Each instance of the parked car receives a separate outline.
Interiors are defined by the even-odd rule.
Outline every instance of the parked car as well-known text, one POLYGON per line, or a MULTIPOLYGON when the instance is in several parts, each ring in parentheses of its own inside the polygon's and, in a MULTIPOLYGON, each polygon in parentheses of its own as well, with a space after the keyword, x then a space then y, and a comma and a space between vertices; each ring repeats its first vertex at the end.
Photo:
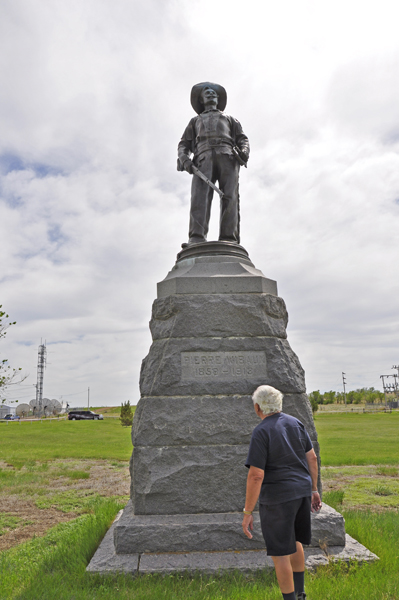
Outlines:
POLYGON ((11 414, 7 414, 8 415, 4 415, 6 416, 2 418, 5 420, 20 420, 20 417, 16 415, 11 414))
POLYGON ((102 414, 97 414, 92 411, 88 410, 79 410, 73 411, 73 410, 68 413, 68 420, 100 420, 104 419, 102 414))

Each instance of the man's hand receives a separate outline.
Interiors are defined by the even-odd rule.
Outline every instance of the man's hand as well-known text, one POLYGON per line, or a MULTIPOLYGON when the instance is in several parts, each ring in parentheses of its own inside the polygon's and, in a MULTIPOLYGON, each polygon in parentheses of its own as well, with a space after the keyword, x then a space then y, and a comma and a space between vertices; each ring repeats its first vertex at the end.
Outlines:
POLYGON ((311 511, 314 512, 318 512, 321 508, 322 505, 319 493, 317 492, 313 492, 312 494, 311 507, 311 511))
POLYGON ((253 531, 253 515, 248 515, 244 514, 242 525, 243 530, 246 536, 250 539, 253 537, 249 530, 253 531))
MULTIPOLYGON (((247 483, 245 507, 246 512, 251 512, 254 508, 258 499, 264 476, 264 470, 253 466, 250 466, 247 479, 247 483)), ((249 532, 253 530, 253 514, 244 514, 242 524, 243 531, 248 538, 252 540, 253 535, 249 532)))
MULTIPOLYGON (((308 465, 309 471, 312 481, 312 489, 317 488, 318 474, 318 468, 317 457, 313 448, 306 453, 306 457, 308 465)), ((311 512, 317 512, 321 507, 321 500, 318 491, 312 492, 311 507, 311 512)))
POLYGON ((191 159, 187 158, 184 162, 183 166, 184 170, 188 172, 189 174, 193 174, 193 169, 192 171, 193 161, 192 163, 191 159))

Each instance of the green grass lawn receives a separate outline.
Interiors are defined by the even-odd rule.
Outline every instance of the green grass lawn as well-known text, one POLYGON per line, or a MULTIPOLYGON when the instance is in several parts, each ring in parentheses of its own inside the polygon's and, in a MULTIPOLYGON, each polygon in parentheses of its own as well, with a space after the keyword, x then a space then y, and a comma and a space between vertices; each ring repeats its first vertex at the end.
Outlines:
POLYGON ((375 465, 380 464, 395 465, 399 464, 399 412, 391 413, 373 413, 357 414, 353 413, 325 414, 316 414, 315 423, 320 443, 322 465, 327 466, 350 465, 375 465))
MULTIPOLYGON (((14 463, 33 459, 41 461, 59 458, 95 458, 129 460, 131 453, 130 428, 122 427, 118 419, 105 419, 101 421, 56 421, 44 420, 40 422, 0 423, 0 459, 14 463)), ((315 421, 321 447, 322 464, 326 466, 384 464, 399 464, 399 413, 355 414, 339 414, 318 414, 315 421)))
MULTIPOLYGON (((180 574, 169 576, 142 576, 137 578, 116 574, 104 576, 86 574, 85 568, 119 507, 114 500, 100 499, 94 514, 86 514, 73 521, 53 528, 45 537, 35 539, 0 554, 1 600, 167 600, 282 600, 274 575, 263 574, 247 576, 238 573, 217 577, 195 576, 180 574)), ((331 564, 318 569, 316 573, 306 573, 306 587, 309 600, 397 600, 399 596, 399 563, 397 545, 399 534, 399 521, 397 512, 367 513, 352 511, 345 514, 347 531, 380 556, 380 561, 371 565, 347 564, 331 564)))
MULTIPOLYGON (((398 480, 399 446, 398 437, 399 417, 393 414, 348 414, 316 415, 316 425, 320 439, 323 465, 338 465, 322 469, 332 489, 325 496, 339 508, 343 507, 347 532, 379 556, 381 561, 370 565, 330 564, 306 575, 308 600, 399 600, 399 523, 398 502, 391 508, 394 497, 399 498, 398 480), (361 499, 362 511, 353 506, 347 510, 344 497, 350 484, 364 494, 373 494, 372 510, 365 510, 361 499), (376 468, 351 465, 385 465, 376 468), (385 499, 389 507, 384 508, 385 499)), ((103 497, 97 494, 81 507, 77 518, 52 528, 47 534, 0 553, 0 600, 214 600, 282 600, 275 576, 262 574, 247 576, 239 573, 216 577, 195 576, 180 574, 165 577, 143 576, 136 578, 119 574, 105 576, 86 574, 85 568, 117 512, 125 504, 125 498, 103 497)), ((42 476, 39 462, 57 458, 74 459, 80 458, 128 460, 131 453, 130 430, 122 428, 118 419, 106 421, 42 423, 0 426, 0 460, 18 467, 25 464, 19 475, 4 471, 4 485, 25 485, 43 487, 42 477, 54 467, 46 467, 42 476), (21 481, 26 477, 37 478, 30 483, 21 481)), ((82 464, 54 466, 71 485, 87 482, 82 464)), ((4 518, 3 527, 10 529, 18 525, 4 518)), ((59 509, 70 510, 57 497, 59 509)), ((46 497, 37 499, 46 507, 46 497)), ((116 463, 114 468, 122 468, 124 463, 116 463)))
POLYGON ((127 427, 122 427, 118 419, 105 419, 97 421, 70 421, 66 420, 54 421, 46 420, 31 423, 27 421, 0 424, 0 460, 4 461, 15 466, 21 465, 31 460, 44 461, 62 458, 77 458, 129 460, 132 451, 131 438, 131 429, 127 427))

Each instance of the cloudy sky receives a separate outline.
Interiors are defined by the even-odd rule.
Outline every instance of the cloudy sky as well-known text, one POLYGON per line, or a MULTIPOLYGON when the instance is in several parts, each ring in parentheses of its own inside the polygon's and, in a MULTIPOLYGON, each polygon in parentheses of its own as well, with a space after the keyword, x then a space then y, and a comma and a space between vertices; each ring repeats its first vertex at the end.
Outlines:
MULTIPOLYGON (((307 390, 342 390, 341 372, 345 370, 349 389, 364 386, 380 387, 380 376, 399 363, 398 333, 399 317, 399 43, 395 0, 248 0, 244 2, 221 0, 41 0, 2 0, 0 7, 0 237, 1 241, 0 302, 16 323, 1 343, 1 355, 30 375, 21 387, 10 390, 8 398, 27 401, 34 397, 38 344, 46 339, 48 356, 43 395, 68 401, 75 406, 85 404, 89 386, 92 405, 115 405, 127 400, 137 404, 139 367, 151 344, 148 323, 157 285, 172 267, 181 243, 187 240, 190 175, 176 172, 176 145, 193 113, 189 100, 191 86, 206 79, 224 85, 228 93, 227 112, 239 119, 252 144, 249 168, 241 173, 242 244, 259 270, 276 282, 290 314, 288 338, 306 371, 307 390)), ((208 239, 217 239, 217 209, 208 239)))

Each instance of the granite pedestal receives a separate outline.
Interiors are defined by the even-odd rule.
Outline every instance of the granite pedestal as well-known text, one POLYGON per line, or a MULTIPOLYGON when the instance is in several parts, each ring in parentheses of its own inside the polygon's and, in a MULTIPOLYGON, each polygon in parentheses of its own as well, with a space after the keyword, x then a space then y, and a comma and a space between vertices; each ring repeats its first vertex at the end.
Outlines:
MULTIPOLYGON (((288 315, 283 299, 277 296, 277 283, 267 278, 252 264, 245 249, 235 243, 211 242, 190 246, 179 254, 174 268, 158 286, 158 296, 153 305, 150 326, 153 340, 148 356, 143 360, 140 378, 141 397, 135 414, 132 431, 133 452, 131 462, 131 499, 113 528, 113 565, 119 556, 123 564, 126 556, 140 556, 141 571, 152 572, 157 569, 155 555, 210 553, 204 564, 220 553, 220 569, 230 561, 225 553, 242 552, 238 568, 251 569, 254 557, 264 556, 264 542, 258 525, 253 540, 248 540, 241 530, 242 512, 245 501, 246 475, 245 460, 252 431, 259 421, 254 411, 251 396, 258 385, 270 384, 284 393, 283 411, 300 419, 307 429, 319 458, 319 447, 310 404, 306 395, 304 372, 296 355, 288 344, 286 330, 288 315)), ((320 550, 320 546, 344 548, 346 543, 344 521, 341 514, 325 506, 319 515, 314 516, 312 545, 320 550)), ((181 566, 168 557, 167 562, 178 570, 181 566)))
MULTIPOLYGON (((258 549, 211 551, 172 551, 117 553, 115 549, 114 534, 119 521, 122 517, 121 510, 111 527, 105 536, 87 568, 87 572, 105 574, 109 573, 122 572, 133 576, 141 574, 161 574, 166 575, 177 572, 201 573, 211 575, 217 575, 238 570, 243 573, 253 573, 259 571, 271 571, 274 567, 271 557, 267 556, 265 548, 258 549)), ((321 546, 304 547, 305 557, 305 565, 308 570, 314 570, 333 561, 356 561, 368 563, 378 560, 378 557, 346 533, 344 544, 327 546, 321 539, 321 546)), ((237 515, 237 527, 239 527, 241 515, 237 515)), ((325 506, 321 509, 321 517, 325 506)))

